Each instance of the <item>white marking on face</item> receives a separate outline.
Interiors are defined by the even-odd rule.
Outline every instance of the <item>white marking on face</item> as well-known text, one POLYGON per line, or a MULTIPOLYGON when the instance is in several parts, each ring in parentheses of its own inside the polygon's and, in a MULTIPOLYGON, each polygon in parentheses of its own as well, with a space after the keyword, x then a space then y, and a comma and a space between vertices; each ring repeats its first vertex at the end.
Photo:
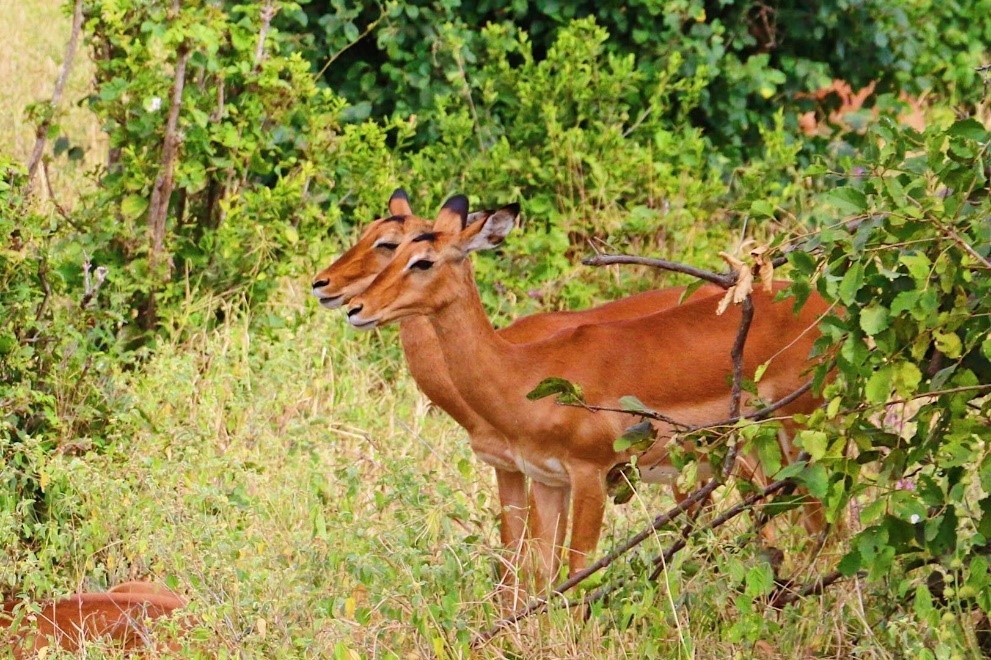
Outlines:
POLYGON ((404 270, 410 270, 413 264, 419 261, 424 260, 429 260, 426 254, 421 255, 415 255, 411 257, 404 268, 404 270))

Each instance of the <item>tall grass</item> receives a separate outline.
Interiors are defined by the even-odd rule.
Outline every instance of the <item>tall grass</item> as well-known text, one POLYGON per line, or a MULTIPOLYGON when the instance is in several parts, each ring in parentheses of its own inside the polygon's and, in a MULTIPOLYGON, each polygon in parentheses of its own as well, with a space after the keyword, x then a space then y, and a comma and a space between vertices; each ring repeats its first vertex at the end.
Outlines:
MULTIPOLYGON (((395 333, 360 334, 349 329, 340 314, 323 312, 290 284, 279 301, 252 318, 232 313, 222 326, 163 346, 142 370, 120 374, 108 390, 127 404, 108 455, 57 456, 49 467, 50 478, 87 512, 66 532, 76 538, 78 574, 51 577, 65 588, 101 588, 130 578, 152 576, 188 593, 201 626, 184 637, 191 654, 318 657, 467 655, 470 637, 500 616, 492 591, 498 561, 497 504, 491 470, 473 459, 462 431, 420 395, 399 361, 395 333), (279 319, 301 319, 277 328, 279 319)), ((704 539, 677 558, 658 585, 635 584, 604 607, 587 623, 564 610, 523 622, 482 650, 485 656, 566 657, 720 656, 747 652, 760 639, 785 653, 832 646, 848 624, 823 613, 815 601, 784 615, 765 612, 759 604, 747 605, 749 618, 739 619, 748 578, 767 565, 739 527, 704 539), (721 574, 703 561, 708 554, 733 571, 721 574), (818 621, 801 616, 814 611, 818 621)), ((628 505, 610 509, 604 547, 640 528, 670 500, 667 493, 648 488, 628 505)), ((675 530, 661 534, 611 575, 624 574, 675 538, 675 530)))

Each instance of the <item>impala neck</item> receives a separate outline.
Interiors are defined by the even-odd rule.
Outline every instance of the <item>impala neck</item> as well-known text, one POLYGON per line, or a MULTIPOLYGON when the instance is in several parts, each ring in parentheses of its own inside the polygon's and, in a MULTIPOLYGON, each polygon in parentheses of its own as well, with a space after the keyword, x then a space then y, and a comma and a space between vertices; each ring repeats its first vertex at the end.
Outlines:
POLYGON ((466 266, 457 270, 462 280, 459 289, 461 294, 452 302, 429 317, 438 339, 451 379, 465 400, 485 418, 503 427, 516 425, 517 416, 511 412, 516 406, 504 404, 508 401, 525 398, 525 385, 519 379, 521 372, 516 347, 497 335, 490 322, 481 301, 474 279, 472 269, 466 266))

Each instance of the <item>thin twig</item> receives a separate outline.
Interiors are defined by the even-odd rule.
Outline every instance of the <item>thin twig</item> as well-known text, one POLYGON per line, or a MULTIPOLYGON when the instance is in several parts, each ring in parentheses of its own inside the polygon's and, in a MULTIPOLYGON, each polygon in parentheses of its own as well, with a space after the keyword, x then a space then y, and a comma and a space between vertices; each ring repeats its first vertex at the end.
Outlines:
POLYGON ((693 276, 718 285, 725 289, 730 288, 736 281, 735 275, 720 274, 679 263, 666 260, 628 255, 598 255, 584 259, 581 263, 591 266, 601 266, 617 264, 631 264, 642 265, 660 268, 693 276))
POLYGON ((363 39, 375 29, 378 25, 386 16, 386 9, 379 3, 380 11, 380 15, 366 27, 364 31, 360 34, 352 41, 332 55, 314 77, 314 80, 320 79, 329 67, 344 53, 363 39))
POLYGON ((35 144, 29 162, 26 189, 29 195, 40 163, 41 163, 48 132, 61 99, 70 74, 82 27, 83 19, 83 0, 76 0, 74 7, 72 26, 64 60, 56 81, 50 105, 51 109, 37 127, 35 144))
POLYGON ((273 6, 272 0, 266 0, 265 4, 260 10, 261 25, 258 36, 254 59, 253 68, 256 72, 260 67, 264 60, 265 54, 264 48, 268 32, 269 32, 272 20, 278 12, 278 8, 273 6))
POLYGON ((689 430, 693 427, 678 421, 662 413, 651 410, 640 410, 632 411, 613 407, 593 405, 582 402, 571 403, 558 401, 559 405, 582 408, 592 412, 612 412, 629 414, 630 415, 664 422, 680 430, 689 430))
POLYGON ((950 226, 939 225, 939 229, 947 235, 965 251, 978 261, 987 269, 991 270, 991 261, 981 255, 950 226))
MULTIPOLYGON (((796 601, 802 598, 823 593, 829 586, 845 577, 841 572, 837 570, 808 583, 798 590, 792 590, 790 582, 776 589, 769 599, 769 605, 775 608, 779 608, 796 601)), ((866 575, 866 573, 860 572, 858 576, 866 575)))
POLYGON ((745 415, 739 415, 732 417, 710 424, 689 427, 687 431, 692 432, 703 430, 708 430, 731 425, 743 420, 761 420, 767 417, 773 412, 793 402, 811 389, 812 383, 813 382, 809 381, 788 395, 763 408, 745 415))
POLYGON ((649 419, 665 422, 677 427, 680 432, 687 433, 692 433, 704 430, 713 430, 723 427, 732 425, 742 420, 750 420, 757 421, 765 419, 772 413, 793 402, 811 389, 812 382, 808 381, 798 389, 765 407, 747 414, 727 418, 717 422, 698 425, 689 425, 678 421, 662 413, 652 410, 642 410, 632 411, 624 409, 605 406, 599 406, 583 403, 557 402, 560 405, 583 408, 595 412, 607 412, 624 413, 649 419))
POLYGON ((41 170, 45 183, 46 189, 48 193, 50 201, 58 213, 63 219, 71 222, 70 217, 64 207, 60 205, 54 192, 49 172, 47 159, 43 158, 41 160, 41 170))
POLYGON ((754 308, 751 295, 748 294, 742 304, 742 315, 737 336, 731 351, 731 356, 733 363, 733 377, 731 394, 730 417, 739 417, 742 393, 743 369, 743 352, 753 317, 754 308))

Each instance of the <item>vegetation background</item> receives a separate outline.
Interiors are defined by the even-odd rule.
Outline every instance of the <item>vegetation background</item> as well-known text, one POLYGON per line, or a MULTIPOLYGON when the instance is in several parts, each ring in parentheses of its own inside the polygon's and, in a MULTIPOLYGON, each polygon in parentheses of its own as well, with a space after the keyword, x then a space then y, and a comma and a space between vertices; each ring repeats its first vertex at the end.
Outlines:
MULTIPOLYGON (((499 617, 490 593, 497 559, 494 485, 452 422, 428 406, 405 372, 394 331, 358 335, 307 297, 309 278, 383 211, 391 189, 402 185, 425 216, 456 191, 482 206, 520 200, 525 227, 500 253, 477 259, 479 285, 496 324, 538 310, 578 307, 680 279, 640 269, 589 269, 578 262, 595 251, 630 252, 719 268, 718 254, 749 236, 778 250, 799 245, 780 274, 800 297, 814 287, 836 304, 819 347, 837 374, 800 442, 812 460, 782 472, 763 423, 738 429, 772 473, 793 478, 825 501, 831 520, 847 520, 820 554, 790 535, 784 572, 803 582, 839 568, 843 583, 780 609, 769 606, 775 574, 744 522, 696 537, 654 583, 644 578, 644 565, 679 533, 667 528, 595 583, 635 576, 584 623, 561 611, 519 622, 480 651, 492 657, 764 656, 967 657, 991 652, 989 368, 991 356, 988 47, 991 42, 991 2, 682 0, 619 2, 250 2, 119 0, 31 0, 3 7, 0 118, 0 593, 43 598, 151 575, 189 594, 200 625, 181 637, 191 656, 463 656, 472 637, 499 617), (83 17, 80 47, 60 104, 48 104, 77 7, 83 17), (46 140, 42 166, 32 179, 26 169, 38 134, 46 140)), ((642 528, 668 501, 665 494, 642 489, 630 503, 610 510, 602 549, 642 528)))

